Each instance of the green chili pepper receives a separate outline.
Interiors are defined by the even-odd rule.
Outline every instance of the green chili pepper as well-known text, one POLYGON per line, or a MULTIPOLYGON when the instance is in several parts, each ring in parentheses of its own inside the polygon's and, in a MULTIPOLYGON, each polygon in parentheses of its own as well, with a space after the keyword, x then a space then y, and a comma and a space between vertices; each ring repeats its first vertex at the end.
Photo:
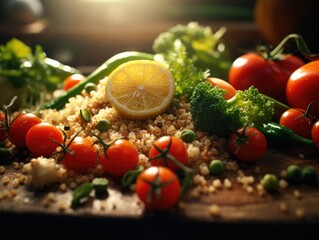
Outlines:
POLYGON ((62 109, 67 102, 69 98, 81 93, 87 83, 93 83, 97 84, 100 80, 107 76, 120 65, 126 62, 134 60, 154 60, 154 55, 146 53, 131 51, 123 52, 115 55, 109 59, 105 62, 86 78, 86 80, 81 82, 71 89, 64 94, 43 105, 42 105, 40 109, 47 109, 51 108, 56 109, 62 109))
POLYGON ((90 194, 93 189, 93 185, 94 184, 86 182, 88 183, 84 183, 75 189, 72 196, 72 205, 74 206, 80 204, 82 199, 87 198, 90 194))
POLYGON ((280 146, 313 146, 313 141, 307 138, 304 138, 298 135, 288 128, 279 124, 273 122, 269 122, 262 127, 257 128, 266 136, 268 142, 275 145, 280 146))

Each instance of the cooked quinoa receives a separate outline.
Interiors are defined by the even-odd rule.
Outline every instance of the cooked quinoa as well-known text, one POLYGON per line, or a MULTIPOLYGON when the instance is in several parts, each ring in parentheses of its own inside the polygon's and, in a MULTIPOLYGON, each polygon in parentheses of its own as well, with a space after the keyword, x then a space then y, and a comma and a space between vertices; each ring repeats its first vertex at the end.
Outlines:
MULTIPOLYGON (((106 142, 110 142, 122 137, 133 143, 136 147, 139 153, 139 164, 147 167, 149 163, 148 152, 155 141, 162 136, 166 135, 180 137, 183 129, 195 130, 193 125, 191 113, 189 111, 190 105, 185 99, 181 99, 178 103, 176 100, 166 112, 154 118, 143 120, 135 120, 124 118, 112 107, 107 98, 106 93, 106 84, 107 78, 100 81, 95 91, 88 93, 83 90, 81 95, 71 98, 64 108, 58 111, 50 109, 41 111, 41 116, 43 120, 58 126, 62 129, 66 126, 70 126, 70 130, 66 131, 67 136, 70 138, 80 131, 79 136, 85 136, 96 140, 92 133, 97 134, 106 142), (110 128, 105 133, 100 133, 95 127, 100 120, 108 120, 110 124, 110 128), (89 123, 85 122, 81 117, 80 112, 81 109, 87 109, 91 114, 91 119, 89 123)), ((196 131, 196 140, 191 143, 186 143, 189 159, 189 165, 197 171, 203 171, 203 167, 213 159, 217 158, 227 162, 231 161, 228 153, 226 149, 226 139, 208 135, 207 133, 196 131)))

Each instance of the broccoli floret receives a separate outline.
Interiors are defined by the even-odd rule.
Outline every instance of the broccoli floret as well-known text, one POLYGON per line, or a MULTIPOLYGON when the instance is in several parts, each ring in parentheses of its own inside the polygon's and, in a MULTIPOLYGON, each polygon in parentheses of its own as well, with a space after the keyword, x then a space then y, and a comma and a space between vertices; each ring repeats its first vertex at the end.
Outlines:
POLYGON ((202 82, 196 86, 190 100, 190 111, 194 121, 195 127, 204 131, 221 136, 226 137, 230 135, 230 133, 243 126, 252 125, 259 126, 270 121, 274 114, 274 102, 266 99, 259 93, 257 89, 253 86, 246 90, 242 91, 238 90, 235 96, 228 100, 224 100, 225 90, 218 87, 213 87, 209 82, 202 82))
POLYGON ((178 53, 179 49, 176 48, 176 43, 181 44, 185 47, 187 56, 193 62, 195 67, 204 71, 208 69, 216 77, 225 79, 228 75, 228 71, 231 64, 230 56, 228 48, 225 47, 222 41, 222 38, 226 30, 225 26, 214 33, 209 26, 202 26, 195 22, 191 22, 186 25, 179 24, 162 33, 154 40, 153 49, 155 53, 164 55, 164 59, 169 59, 173 53, 178 53))

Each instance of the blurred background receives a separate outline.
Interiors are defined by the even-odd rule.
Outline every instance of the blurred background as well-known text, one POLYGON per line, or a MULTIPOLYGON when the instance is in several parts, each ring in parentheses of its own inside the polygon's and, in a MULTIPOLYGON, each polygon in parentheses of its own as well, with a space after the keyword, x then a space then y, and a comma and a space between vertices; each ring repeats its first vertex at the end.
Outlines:
POLYGON ((14 37, 18 38, 30 46, 41 45, 48 56, 64 63, 74 66, 97 66, 116 53, 128 50, 134 50, 152 52, 152 45, 155 38, 161 33, 178 24, 186 24, 191 21, 196 21, 200 24, 210 26, 215 32, 224 25, 227 29, 225 36, 226 45, 232 50, 234 58, 245 51, 254 49, 258 44, 265 43, 273 45, 278 43, 283 37, 292 32, 302 33, 313 50, 318 50, 318 44, 314 40, 319 27, 317 12, 319 5, 316 0, 183 0, 49 0, 1 0, 0 7, 0 45, 14 37))

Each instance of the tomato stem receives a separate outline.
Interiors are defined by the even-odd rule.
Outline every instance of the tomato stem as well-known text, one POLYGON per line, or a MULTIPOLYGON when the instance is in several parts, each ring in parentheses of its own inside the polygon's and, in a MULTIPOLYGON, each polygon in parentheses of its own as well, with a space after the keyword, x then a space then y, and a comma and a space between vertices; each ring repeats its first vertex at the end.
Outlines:
POLYGON ((74 151, 70 150, 69 147, 71 144, 81 131, 78 132, 72 137, 68 143, 69 144, 66 144, 66 140, 67 138, 66 133, 62 130, 61 129, 63 136, 63 142, 62 144, 53 139, 51 140, 54 142, 62 148, 62 150, 54 152, 54 153, 49 156, 51 157, 55 156, 53 155, 61 154, 61 155, 57 157, 57 163, 60 163, 63 158, 64 158, 67 153, 71 153, 69 154, 73 155, 75 154, 74 151))
POLYGON ((11 108, 18 97, 16 96, 14 96, 11 100, 9 104, 7 105, 5 105, 3 106, 4 110, 5 118, 5 122, 6 130, 8 131, 10 127, 10 114, 9 112, 10 108, 11 108))
POLYGON ((166 182, 161 181, 159 174, 159 169, 157 169, 157 172, 155 178, 151 181, 150 181, 146 179, 141 179, 151 187, 147 193, 147 197, 146 200, 149 204, 152 200, 152 193, 155 193, 156 199, 156 200, 160 200, 162 192, 161 193, 162 188, 171 184, 174 180, 175 179, 168 180, 170 181, 164 181, 166 182))
POLYGON ((185 177, 182 184, 182 190, 181 197, 184 195, 189 184, 190 184, 193 173, 192 169, 191 169, 187 167, 176 159, 176 158, 169 153, 172 143, 172 137, 170 137, 170 141, 167 147, 164 149, 159 148, 155 143, 154 145, 155 149, 160 153, 156 155, 156 156, 150 159, 150 161, 161 158, 164 162, 164 164, 167 168, 168 164, 168 160, 169 160, 175 164, 184 172, 185 176, 185 177))
POLYGON ((313 119, 313 116, 310 115, 310 111, 311 107, 312 106, 314 102, 313 101, 309 103, 306 110, 304 110, 306 111, 295 118, 296 119, 298 119, 304 116, 307 120, 307 121, 310 126, 312 122, 311 119, 313 119))
POLYGON ((274 59, 278 59, 278 57, 282 52, 284 47, 290 39, 295 41, 297 48, 304 58, 311 61, 318 60, 319 60, 319 53, 315 54, 310 51, 305 41, 301 35, 297 34, 289 34, 269 53, 270 57, 274 59))

